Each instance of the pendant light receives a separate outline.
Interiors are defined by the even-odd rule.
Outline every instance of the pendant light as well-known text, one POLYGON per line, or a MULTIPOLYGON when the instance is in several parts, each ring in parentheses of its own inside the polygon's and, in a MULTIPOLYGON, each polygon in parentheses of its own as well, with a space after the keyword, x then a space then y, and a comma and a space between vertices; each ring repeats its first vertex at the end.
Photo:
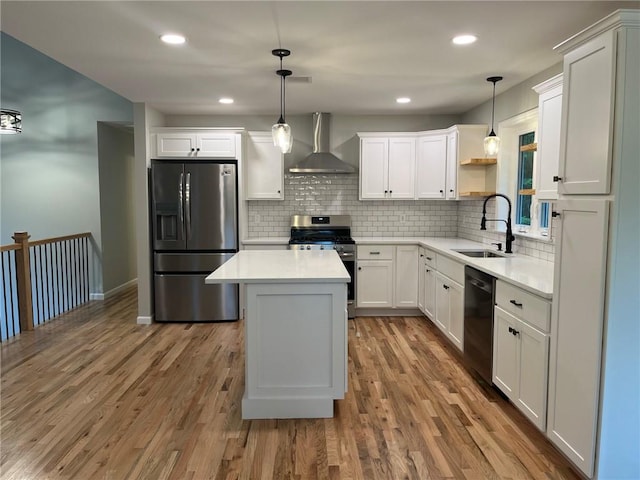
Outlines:
POLYGON ((486 80, 493 83, 492 113, 491 122, 491 131, 488 136, 484 140, 484 149, 486 157, 496 157, 498 153, 500 145, 500 138, 495 134, 494 129, 495 98, 495 84, 504 78, 501 76, 494 76, 486 78, 486 80))
POLYGON ((22 117, 21 112, 13 110, 7 109, 0 109, 0 134, 17 134, 22 132, 22 123, 21 125, 22 117))
POLYGON ((281 77, 280 103, 280 116, 276 124, 272 125, 272 134, 274 145, 280 148, 283 153, 290 153, 292 148, 293 140, 291 128, 285 121, 284 115, 285 109, 285 79, 292 74, 291 70, 282 69, 282 61, 283 57, 289 56, 291 52, 286 49, 272 49, 272 55, 280 57, 280 69, 275 72, 281 77))

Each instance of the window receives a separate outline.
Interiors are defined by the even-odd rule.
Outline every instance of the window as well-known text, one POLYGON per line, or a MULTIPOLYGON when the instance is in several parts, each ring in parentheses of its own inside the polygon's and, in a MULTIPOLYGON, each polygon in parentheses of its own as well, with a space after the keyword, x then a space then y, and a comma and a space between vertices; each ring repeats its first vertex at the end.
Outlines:
MULTIPOLYGON (((506 193, 512 200, 512 220, 514 233, 536 238, 549 238, 551 225, 550 217, 551 211, 551 203, 539 201, 535 195, 535 185, 538 167, 535 149, 537 122, 537 109, 533 109, 499 123, 499 135, 502 141, 501 149, 499 154, 497 172, 497 191, 506 193)), ((496 202, 496 218, 507 218, 507 202, 496 202)), ((497 231, 504 231, 504 225, 500 222, 495 225, 497 231)))
POLYGON ((517 192, 516 205, 515 224, 519 226, 531 226, 531 206, 533 193, 534 157, 534 151, 526 148, 530 145, 534 143, 535 133, 534 131, 519 135, 519 143, 518 168, 516 192, 517 192))

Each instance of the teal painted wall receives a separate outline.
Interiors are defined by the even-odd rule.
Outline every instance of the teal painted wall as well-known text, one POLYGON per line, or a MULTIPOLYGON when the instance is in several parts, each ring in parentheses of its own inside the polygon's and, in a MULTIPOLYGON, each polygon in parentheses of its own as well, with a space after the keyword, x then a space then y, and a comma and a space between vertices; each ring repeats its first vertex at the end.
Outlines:
POLYGON ((102 243, 99 181, 98 122, 133 124, 133 103, 126 99, 15 39, 1 32, 0 43, 1 66, 0 91, 0 106, 22 111, 23 133, 18 135, 0 135, 0 244, 13 243, 11 236, 14 231, 29 231, 33 240, 88 231, 92 233, 96 244, 96 257, 94 261, 92 292, 102 292, 101 248, 102 243))

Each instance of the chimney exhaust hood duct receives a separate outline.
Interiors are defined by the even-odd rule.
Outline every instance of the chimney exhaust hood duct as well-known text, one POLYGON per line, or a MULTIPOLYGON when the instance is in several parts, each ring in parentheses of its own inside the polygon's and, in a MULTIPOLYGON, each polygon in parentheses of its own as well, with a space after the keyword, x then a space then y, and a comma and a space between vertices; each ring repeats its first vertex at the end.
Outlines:
POLYGON ((326 113, 314 112, 313 117, 313 152, 299 163, 289 169, 289 173, 317 173, 346 174, 355 173, 355 168, 329 152, 330 146, 329 130, 330 126, 330 114, 326 113))

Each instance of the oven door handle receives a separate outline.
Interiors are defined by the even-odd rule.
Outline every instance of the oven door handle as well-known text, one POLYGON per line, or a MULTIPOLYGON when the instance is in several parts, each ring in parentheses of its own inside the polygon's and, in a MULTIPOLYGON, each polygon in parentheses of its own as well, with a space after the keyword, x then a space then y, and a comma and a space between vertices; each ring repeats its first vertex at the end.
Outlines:
POLYGON ((353 259, 355 256, 355 254, 350 252, 338 252, 339 256, 343 259, 353 259))

